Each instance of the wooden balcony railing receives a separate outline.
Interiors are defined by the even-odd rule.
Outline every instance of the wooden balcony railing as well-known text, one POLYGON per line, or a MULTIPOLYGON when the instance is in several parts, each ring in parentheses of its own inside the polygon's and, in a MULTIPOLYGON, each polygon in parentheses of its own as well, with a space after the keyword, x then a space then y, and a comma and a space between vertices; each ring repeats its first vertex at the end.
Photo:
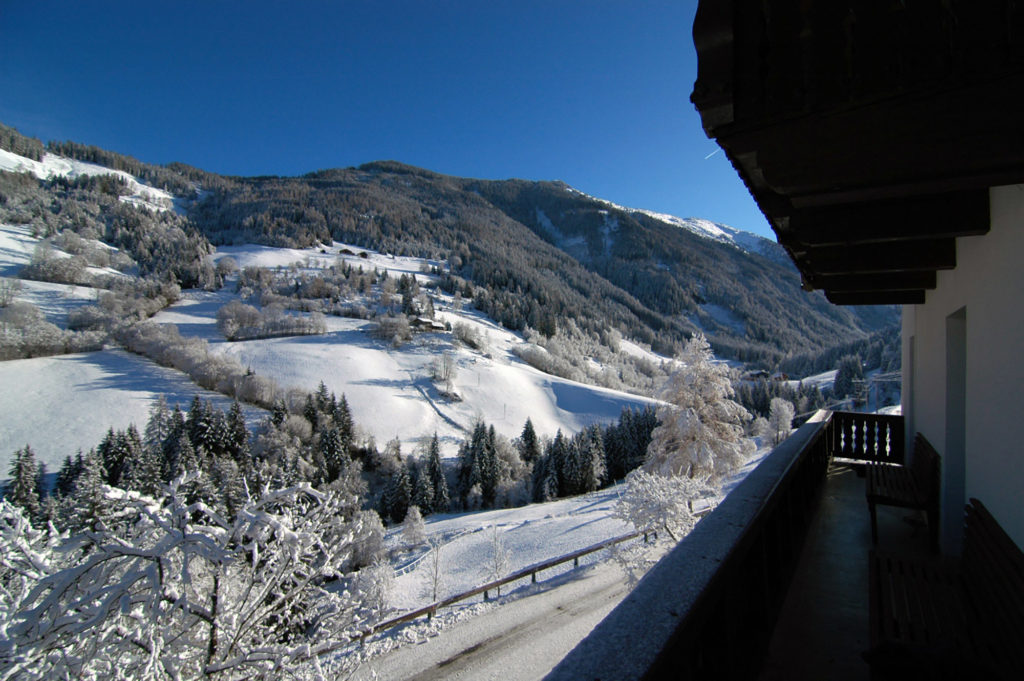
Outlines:
POLYGON ((902 418, 821 411, 774 450, 694 530, 644 577, 632 593, 547 676, 550 681, 605 679, 755 679, 764 658, 825 481, 830 460, 836 456, 863 460, 879 458, 902 461, 903 445, 902 418))
POLYGON ((903 416, 842 412, 832 412, 827 436, 829 437, 829 452, 832 457, 869 461, 880 461, 901 464, 905 463, 903 416))

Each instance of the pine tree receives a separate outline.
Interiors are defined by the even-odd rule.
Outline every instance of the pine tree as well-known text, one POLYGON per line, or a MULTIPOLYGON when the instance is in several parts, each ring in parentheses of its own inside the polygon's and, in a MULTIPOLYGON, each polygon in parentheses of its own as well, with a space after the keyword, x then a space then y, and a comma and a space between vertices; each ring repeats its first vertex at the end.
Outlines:
POLYGON ((348 452, 343 447, 340 433, 337 427, 333 425, 320 432, 318 444, 319 454, 323 461, 326 468, 325 474, 327 482, 334 481, 343 475, 351 462, 348 452))
POLYGON ((228 443, 227 452, 236 463, 243 473, 248 470, 251 464, 249 454, 249 433, 246 426, 244 414, 237 399, 232 404, 227 415, 228 443))
POLYGON ((595 425, 588 428, 582 432, 578 449, 578 468, 579 492, 583 493, 598 490, 605 480, 605 452, 600 427, 595 425))
POLYGON ((496 447, 496 434, 493 424, 487 431, 485 436, 481 441, 478 455, 479 459, 481 483, 481 495, 484 508, 494 508, 499 480, 499 470, 496 447))
POLYGON ((353 443, 354 425, 346 397, 343 393, 334 411, 334 422, 338 429, 341 441, 342 447, 346 452, 350 451, 353 443))
POLYGON ((162 450, 163 444, 170 433, 172 426, 171 415, 165 396, 161 394, 155 402, 151 405, 148 419, 143 436, 143 445, 155 452, 162 450))
POLYGON ((41 502, 38 490, 38 474, 39 470, 35 460, 35 454, 28 444, 22 449, 17 450, 9 471, 10 480, 4 491, 4 498, 14 505, 20 507, 28 518, 36 522, 40 516, 41 502))
POLYGON ((540 456, 540 446, 531 420, 528 418, 525 423, 524 427, 519 440, 519 450, 521 459, 528 464, 535 462, 540 456))
POLYGON ((82 455, 80 449, 74 460, 70 455, 66 456, 56 476, 55 489, 55 493, 62 497, 66 497, 70 495, 74 488, 75 482, 82 469, 82 455))
POLYGON ((101 459, 106 476, 105 482, 113 486, 118 486, 125 464, 124 453, 119 446, 117 434, 111 426, 97 448, 97 452, 101 459))
POLYGON ((314 431, 318 428, 320 421, 319 414, 312 394, 307 394, 303 410, 303 415, 311 425, 314 431))
POLYGON ((163 486, 163 463, 160 449, 143 444, 139 444, 135 449, 136 454, 123 481, 124 488, 155 497, 160 496, 163 486))
POLYGON ((384 493, 382 513, 393 524, 399 524, 404 518, 411 502, 412 490, 408 467, 402 462, 390 478, 384 493))
POLYGON ((413 495, 413 504, 420 509, 422 514, 427 515, 433 513, 434 507, 434 492, 432 482, 426 466, 419 466, 415 480, 413 495))
POLYGON ((73 532, 84 530, 97 530, 108 522, 115 508, 113 503, 106 494, 105 487, 107 475, 103 468, 102 460, 96 449, 91 449, 83 460, 83 467, 71 496, 69 505, 70 511, 66 516, 66 521, 73 532))
POLYGON ((450 501, 447 483, 440 457, 440 451, 437 433, 435 432, 431 440, 428 451, 427 471, 433 487, 433 507, 435 512, 445 512, 449 510, 450 501))
POLYGON ((570 483, 568 443, 560 428, 548 448, 549 467, 557 484, 556 498, 568 495, 570 483))

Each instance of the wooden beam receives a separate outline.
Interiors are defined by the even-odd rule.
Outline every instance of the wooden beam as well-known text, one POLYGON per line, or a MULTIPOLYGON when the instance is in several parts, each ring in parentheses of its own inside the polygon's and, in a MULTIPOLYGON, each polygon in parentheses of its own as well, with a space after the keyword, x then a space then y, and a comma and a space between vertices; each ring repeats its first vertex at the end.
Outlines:
POLYGON ((797 246, 843 245, 954 237, 986 234, 990 229, 989 198, 987 188, 967 191, 915 197, 911 199, 878 201, 793 210, 783 239, 797 246))
POLYGON ((717 129, 719 142, 732 157, 748 152, 756 152, 756 167, 742 167, 743 175, 763 178, 764 187, 789 198, 852 189, 869 190, 914 182, 946 187, 949 181, 969 181, 973 177, 1000 178, 1003 184, 1024 181, 1024 132, 1019 124, 1017 98, 1024 89, 1024 71, 1007 71, 989 80, 974 80, 912 91, 899 96, 872 101, 855 102, 837 111, 792 111, 769 120, 761 119, 746 125, 723 126, 717 129))
POLYGON ((918 291, 893 291, 859 292, 850 293, 825 291, 826 299, 834 304, 839 305, 890 305, 921 304, 925 303, 925 293, 922 289, 918 291))
POLYGON ((890 272, 862 274, 818 275, 806 280, 815 289, 823 289, 835 292, 897 291, 931 289, 936 288, 936 273, 932 270, 914 272, 890 272))
POLYGON ((955 239, 941 239, 937 240, 844 246, 829 246, 800 251, 790 247, 798 268, 811 280, 817 275, 834 274, 862 274, 886 272, 909 272, 956 268, 955 239))

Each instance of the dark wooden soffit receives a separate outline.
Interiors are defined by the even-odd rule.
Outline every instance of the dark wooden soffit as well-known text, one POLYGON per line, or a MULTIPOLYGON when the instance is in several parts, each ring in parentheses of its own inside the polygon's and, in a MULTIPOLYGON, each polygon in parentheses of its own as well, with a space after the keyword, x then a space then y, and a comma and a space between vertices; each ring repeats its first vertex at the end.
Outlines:
POLYGON ((956 267, 955 238, 985 234, 990 226, 988 187, 1024 182, 1024 110, 1024 3, 1002 0, 980 3, 878 3, 859 0, 809 0, 763 3, 750 0, 701 0, 693 29, 698 58, 698 76, 692 96, 707 134, 715 139, 728 156, 802 274, 807 288, 820 289, 836 304, 920 303, 935 285, 937 270, 956 267))

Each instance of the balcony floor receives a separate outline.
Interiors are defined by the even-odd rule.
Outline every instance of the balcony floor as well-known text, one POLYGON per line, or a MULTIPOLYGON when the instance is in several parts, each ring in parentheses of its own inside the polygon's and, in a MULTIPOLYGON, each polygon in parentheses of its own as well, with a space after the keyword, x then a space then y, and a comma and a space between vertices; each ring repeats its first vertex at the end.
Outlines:
MULTIPOLYGON (((870 678, 869 668, 860 655, 868 649, 868 552, 871 546, 870 518, 865 497, 865 481, 852 467, 834 463, 830 469, 820 505, 814 518, 789 591, 781 612, 760 677, 762 681, 800 680, 865 681, 870 678)), ((927 532, 921 515, 906 509, 878 506, 879 547, 927 553, 927 532)))

